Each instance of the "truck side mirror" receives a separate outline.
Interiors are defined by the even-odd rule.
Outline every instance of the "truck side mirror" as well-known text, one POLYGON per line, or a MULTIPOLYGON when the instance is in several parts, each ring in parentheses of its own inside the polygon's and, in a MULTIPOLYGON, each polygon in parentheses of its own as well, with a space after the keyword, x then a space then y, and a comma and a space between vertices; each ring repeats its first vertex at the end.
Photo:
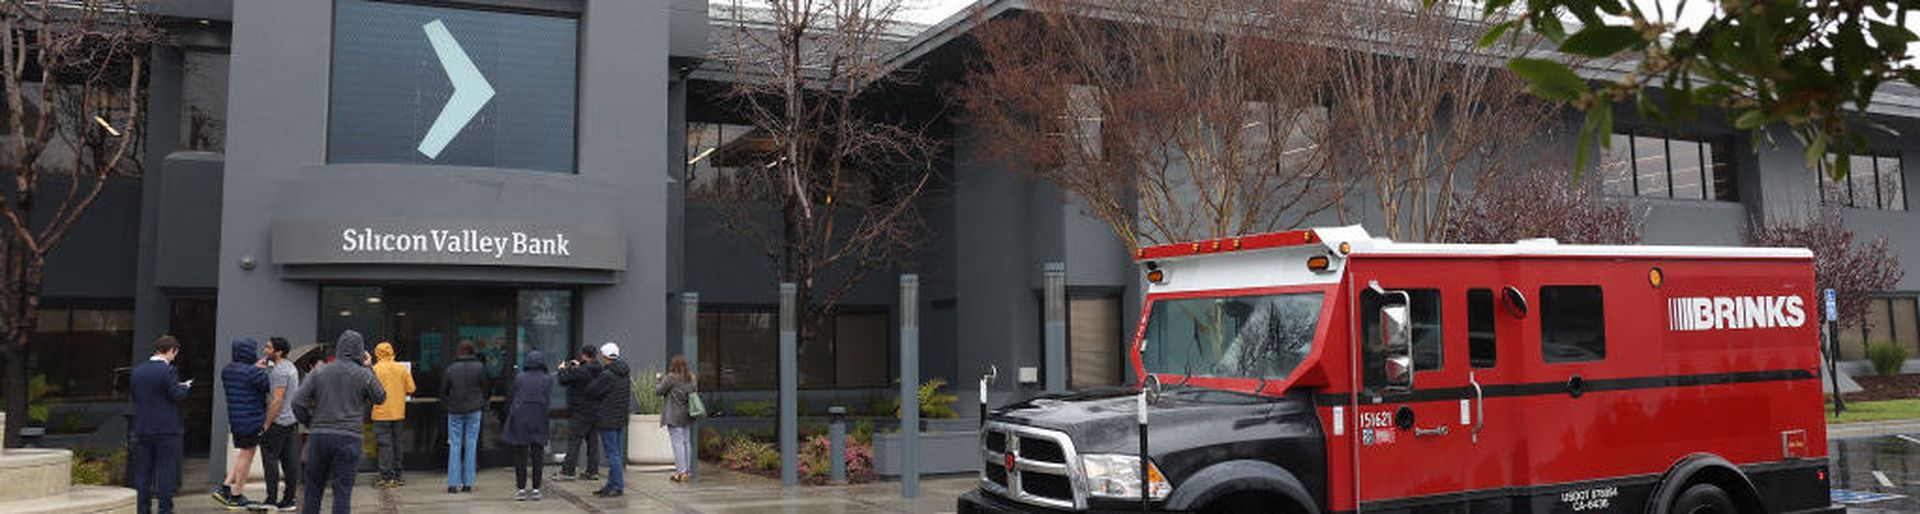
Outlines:
POLYGON ((1405 304, 1383 306, 1380 310, 1380 324, 1383 347, 1387 355, 1384 363, 1387 386, 1393 388, 1411 388, 1413 381, 1413 356, 1411 340, 1411 332, 1410 307, 1405 304))

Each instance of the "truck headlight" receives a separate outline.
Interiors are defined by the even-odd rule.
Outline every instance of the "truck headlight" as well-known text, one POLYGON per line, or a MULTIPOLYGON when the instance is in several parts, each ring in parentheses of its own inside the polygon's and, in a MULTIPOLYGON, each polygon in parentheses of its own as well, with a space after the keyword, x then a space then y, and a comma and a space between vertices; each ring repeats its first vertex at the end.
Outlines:
MULTIPOLYGON (((1125 499, 1140 499, 1140 459, 1136 455, 1113 454, 1089 454, 1080 456, 1090 494, 1097 497, 1125 499)), ((1164 499, 1171 493, 1171 486, 1153 463, 1148 460, 1147 473, 1150 499, 1164 499)))

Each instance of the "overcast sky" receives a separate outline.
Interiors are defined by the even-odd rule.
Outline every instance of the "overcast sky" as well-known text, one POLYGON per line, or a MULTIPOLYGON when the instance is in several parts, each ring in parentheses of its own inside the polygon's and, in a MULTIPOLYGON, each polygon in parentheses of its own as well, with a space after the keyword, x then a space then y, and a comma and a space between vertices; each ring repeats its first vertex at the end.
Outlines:
POLYGON ((975 0, 904 0, 906 20, 914 23, 929 24, 936 23, 972 4, 975 0))

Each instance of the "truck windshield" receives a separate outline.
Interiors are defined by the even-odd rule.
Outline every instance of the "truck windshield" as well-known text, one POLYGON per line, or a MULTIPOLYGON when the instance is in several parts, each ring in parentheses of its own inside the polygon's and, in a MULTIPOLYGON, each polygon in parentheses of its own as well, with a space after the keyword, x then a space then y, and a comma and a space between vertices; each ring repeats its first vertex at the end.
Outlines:
POLYGON ((1322 292, 1204 298, 1164 299, 1154 301, 1144 336, 1141 360, 1147 373, 1189 376, 1282 379, 1289 375, 1304 361, 1311 351, 1323 300, 1322 292))

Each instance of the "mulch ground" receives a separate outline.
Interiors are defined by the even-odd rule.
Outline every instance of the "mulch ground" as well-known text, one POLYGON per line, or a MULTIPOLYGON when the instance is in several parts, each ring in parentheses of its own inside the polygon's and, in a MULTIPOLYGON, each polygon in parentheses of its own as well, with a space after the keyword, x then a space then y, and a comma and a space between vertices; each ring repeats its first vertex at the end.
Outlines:
POLYGON ((1852 377, 1863 387, 1864 392, 1844 394, 1843 398, 1848 401, 1868 401, 1891 400, 1920 398, 1920 374, 1907 374, 1888 377, 1869 375, 1852 377))

